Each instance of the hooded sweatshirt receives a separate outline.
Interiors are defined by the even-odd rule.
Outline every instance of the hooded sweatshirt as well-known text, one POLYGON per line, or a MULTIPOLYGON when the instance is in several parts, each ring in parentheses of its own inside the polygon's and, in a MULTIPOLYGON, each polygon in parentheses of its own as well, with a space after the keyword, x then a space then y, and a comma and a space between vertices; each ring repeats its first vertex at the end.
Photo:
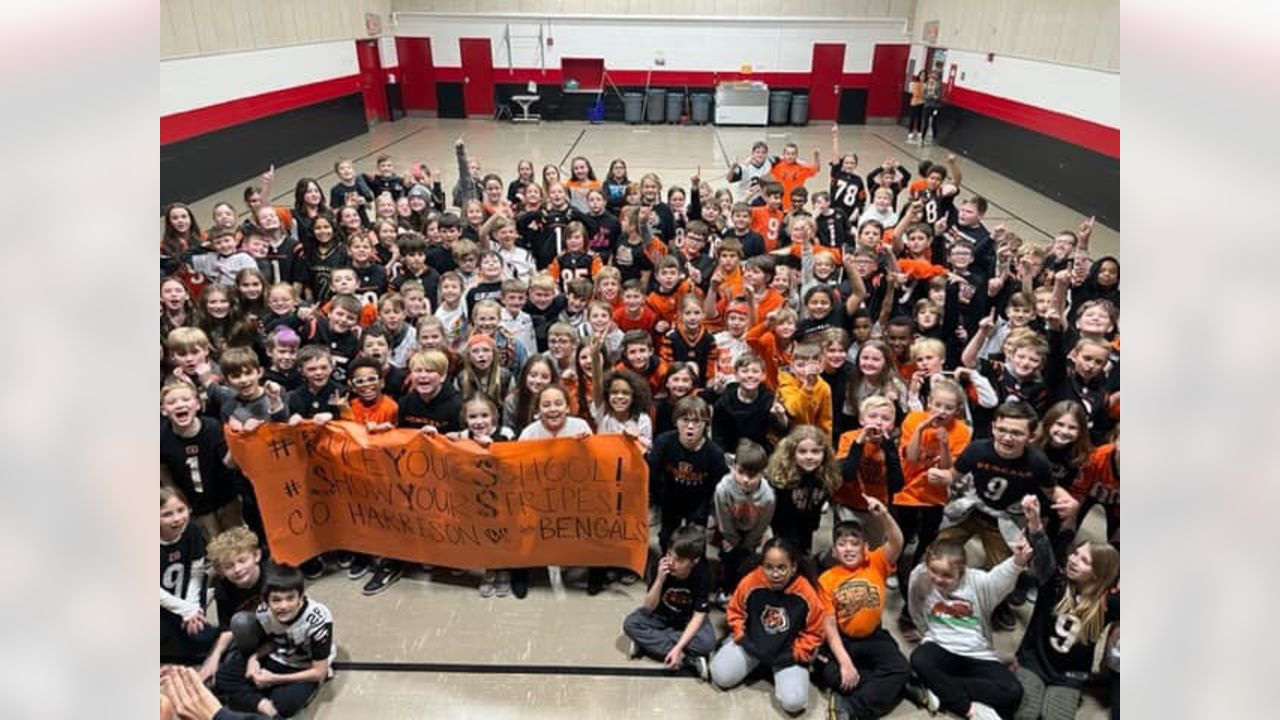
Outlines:
POLYGON ((714 514, 725 544, 728 548, 744 548, 753 549, 759 546, 772 518, 775 506, 775 498, 772 486, 764 478, 752 493, 744 492, 737 482, 733 472, 729 472, 719 481, 714 493, 714 514))
POLYGON ((726 609, 726 616, 733 640, 753 657, 776 671, 793 665, 807 663, 824 640, 823 625, 825 613, 820 599, 810 583, 799 573, 781 590, 774 590, 769 586, 762 568, 756 567, 740 582, 726 609))

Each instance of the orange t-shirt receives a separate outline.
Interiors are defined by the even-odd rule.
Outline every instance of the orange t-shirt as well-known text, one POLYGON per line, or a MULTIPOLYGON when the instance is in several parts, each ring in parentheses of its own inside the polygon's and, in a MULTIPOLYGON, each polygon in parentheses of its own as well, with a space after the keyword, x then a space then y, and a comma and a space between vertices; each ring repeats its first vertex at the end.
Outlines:
POLYGON ((345 411, 343 419, 352 420, 358 423, 398 423, 398 404, 392 399, 386 395, 380 395, 373 405, 367 405, 359 398, 352 394, 349 403, 350 418, 345 411))
POLYGON ((824 610, 835 618, 842 635, 852 638, 864 638, 874 632, 880 625, 886 597, 885 579, 894 571, 894 566, 886 559, 884 549, 877 549, 866 553, 864 562, 853 569, 838 564, 819 576, 818 591, 824 610))
POLYGON ((759 234, 763 239, 766 253, 771 252, 778 247, 784 214, 783 210, 771 210, 767 205, 751 207, 751 214, 752 218, 751 229, 759 234))
MULTIPOLYGON (((854 479, 850 481, 846 481, 832 494, 831 499, 838 504, 860 511, 868 511, 868 505, 863 495, 874 497, 887 505, 889 502, 887 480, 887 468, 883 451, 879 443, 864 443, 862 450, 861 460, 854 479)), ((836 458, 840 463, 848 456, 854 443, 863 434, 863 428, 842 433, 839 439, 836 458)))
POLYGON ((791 211, 791 193, 795 188, 803 186, 807 179, 817 174, 817 168, 797 162, 790 162, 780 161, 772 166, 771 175, 782 185, 783 191, 782 197, 784 210, 791 211))
MULTIPOLYGON (((941 455, 941 442, 936 428, 929 428, 923 431, 919 445, 919 460, 910 462, 907 453, 911 439, 918 427, 928 419, 930 413, 926 411, 913 411, 903 420, 900 451, 905 487, 893 497, 894 504, 913 506, 944 506, 948 500, 948 485, 931 483, 926 475, 929 469, 937 466, 941 455)), ((972 433, 971 428, 962 420, 953 417, 948 428, 948 445, 953 462, 957 459, 969 443, 972 433)))

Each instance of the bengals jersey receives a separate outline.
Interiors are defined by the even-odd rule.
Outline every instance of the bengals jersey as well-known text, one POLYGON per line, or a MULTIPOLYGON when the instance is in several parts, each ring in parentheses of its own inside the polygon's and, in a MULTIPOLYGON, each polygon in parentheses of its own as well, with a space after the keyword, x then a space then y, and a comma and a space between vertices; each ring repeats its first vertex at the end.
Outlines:
POLYGON ((294 619, 287 623, 280 622, 270 610, 266 602, 260 603, 255 612, 256 618, 272 648, 267 658, 272 663, 294 671, 310 669, 314 661, 333 660, 336 650, 333 635, 333 618, 327 607, 322 604, 304 596, 302 606, 294 619))
MULTIPOLYGON (((201 529, 193 522, 189 522, 181 535, 172 543, 160 542, 160 586, 162 590, 182 600, 187 600, 193 579, 202 579, 204 575, 198 575, 192 570, 198 561, 203 561, 206 555, 205 544, 201 529)), ((201 586, 196 602, 203 604, 204 594, 201 586)))
POLYGON ((570 283, 578 279, 589 279, 602 268, 602 264, 600 258, 585 252, 574 252, 570 251, 560 255, 548 266, 548 272, 557 282, 562 293, 567 293, 567 289, 570 283))
POLYGON ((778 248, 784 214, 782 210, 774 210, 765 205, 751 208, 752 223, 751 227, 753 231, 759 234, 764 243, 764 252, 768 253, 778 248))
POLYGON ((361 304, 367 306, 371 305, 376 306, 380 296, 386 292, 388 285, 388 279, 385 267, 376 263, 372 263, 367 266, 361 267, 352 266, 357 275, 358 285, 355 294, 361 304))
POLYGON ((772 167, 771 174, 782 186, 783 210, 791 211, 791 194, 793 190, 804 185, 807 179, 817 174, 817 168, 797 162, 788 162, 784 161, 776 164, 772 167))
POLYGON ((177 435, 168 419, 162 421, 160 443, 160 462, 168 471, 173 484, 180 490, 190 505, 192 514, 198 516, 213 512, 235 498, 232 471, 223 463, 227 450, 221 423, 213 417, 204 416, 199 419, 200 428, 195 436, 188 438, 177 435))
POLYGON ((863 179, 855 173, 847 173, 842 170, 839 161, 830 164, 830 186, 829 193, 832 207, 842 211, 846 217, 858 217, 866 203, 867 197, 863 179))
POLYGON ((878 443, 856 443, 865 430, 857 429, 842 434, 839 440, 836 458, 841 461, 842 484, 832 496, 832 500, 841 505, 865 512, 869 507, 863 495, 873 497, 888 505, 890 497, 901 489, 903 480, 897 445, 892 440, 883 439, 878 443))

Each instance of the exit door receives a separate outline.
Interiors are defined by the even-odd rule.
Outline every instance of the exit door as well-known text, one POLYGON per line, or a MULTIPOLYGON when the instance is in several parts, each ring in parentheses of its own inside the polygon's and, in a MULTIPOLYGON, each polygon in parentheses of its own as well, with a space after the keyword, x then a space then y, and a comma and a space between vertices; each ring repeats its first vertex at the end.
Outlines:
POLYGON ((377 40, 356 40, 356 46, 360 83, 367 120, 374 122, 390 120, 385 88, 385 79, 381 65, 377 40))
POLYGON ((841 43, 814 43, 811 64, 809 103, 809 114, 812 121, 824 120, 831 121, 836 119, 839 106, 839 87, 843 71, 845 52, 845 45, 841 43))

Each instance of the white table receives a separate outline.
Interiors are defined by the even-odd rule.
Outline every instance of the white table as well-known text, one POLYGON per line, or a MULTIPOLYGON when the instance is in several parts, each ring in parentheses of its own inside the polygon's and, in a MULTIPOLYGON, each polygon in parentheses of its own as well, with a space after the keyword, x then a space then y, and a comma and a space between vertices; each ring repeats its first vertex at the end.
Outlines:
POLYGON ((535 113, 531 115, 529 112, 529 107, 540 99, 540 95, 513 95, 511 99, 518 104, 519 104, 522 110, 522 116, 512 118, 512 122, 536 122, 540 121, 540 115, 535 113))
POLYGON ((745 125, 766 126, 768 122, 769 87, 760 81, 748 82, 722 82, 717 85, 715 104, 715 125, 745 125))

